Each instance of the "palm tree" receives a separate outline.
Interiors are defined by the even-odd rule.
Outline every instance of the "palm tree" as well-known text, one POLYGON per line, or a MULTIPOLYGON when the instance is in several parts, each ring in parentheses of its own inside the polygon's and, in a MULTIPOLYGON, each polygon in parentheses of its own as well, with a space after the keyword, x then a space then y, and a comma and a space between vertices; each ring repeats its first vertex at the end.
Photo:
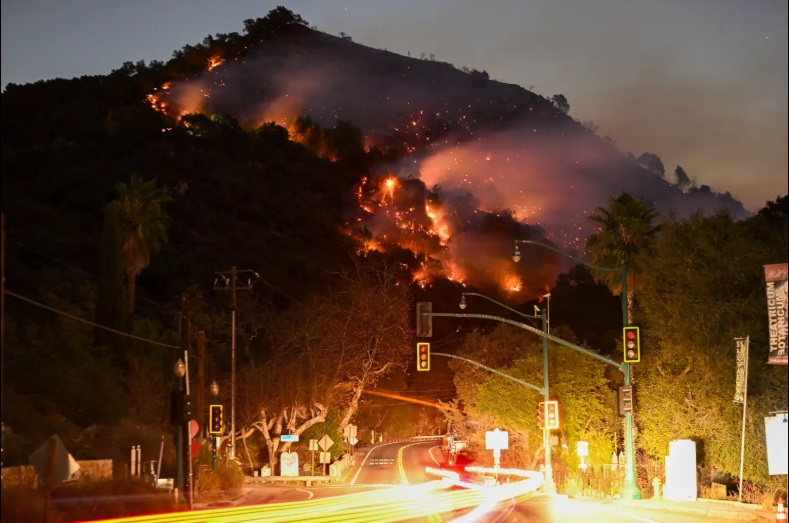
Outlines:
POLYGON ((116 187, 119 197, 109 204, 108 209, 115 213, 120 231, 122 263, 127 276, 128 286, 128 314, 133 314, 135 298, 135 284, 137 275, 150 264, 150 256, 159 251, 162 242, 167 240, 166 228, 170 219, 161 206, 171 199, 155 185, 155 181, 145 181, 133 174, 129 183, 117 182, 116 187))
MULTIPOLYGON (((592 263, 604 267, 616 267, 621 265, 623 258, 627 264, 628 277, 628 316, 631 317, 636 274, 638 274, 637 255, 649 247, 660 228, 652 223, 660 215, 646 205, 643 199, 637 199, 624 191, 619 197, 609 197, 609 209, 597 207, 596 213, 589 216, 589 220, 599 224, 599 232, 588 237, 585 243, 585 250, 592 253, 592 263)), ((607 284, 614 294, 621 294, 622 275, 611 272, 594 271, 595 282, 607 284)))

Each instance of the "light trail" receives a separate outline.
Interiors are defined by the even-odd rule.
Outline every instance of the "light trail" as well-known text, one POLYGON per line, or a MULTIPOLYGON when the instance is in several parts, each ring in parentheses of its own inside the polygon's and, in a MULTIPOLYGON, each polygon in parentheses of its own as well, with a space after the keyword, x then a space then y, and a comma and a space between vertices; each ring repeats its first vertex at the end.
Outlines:
POLYGON ((307 523, 389 523, 419 518, 435 514, 450 514, 456 511, 472 509, 459 521, 473 521, 504 502, 513 503, 530 496, 542 485, 543 479, 541 473, 511 469, 486 469, 475 467, 474 472, 485 474, 504 474, 526 478, 509 484, 485 487, 477 485, 472 488, 460 490, 450 490, 446 488, 450 483, 445 480, 364 492, 314 500, 302 501, 162 514, 100 520, 104 523, 243 523, 264 520, 268 523, 282 523, 296 521, 307 523))

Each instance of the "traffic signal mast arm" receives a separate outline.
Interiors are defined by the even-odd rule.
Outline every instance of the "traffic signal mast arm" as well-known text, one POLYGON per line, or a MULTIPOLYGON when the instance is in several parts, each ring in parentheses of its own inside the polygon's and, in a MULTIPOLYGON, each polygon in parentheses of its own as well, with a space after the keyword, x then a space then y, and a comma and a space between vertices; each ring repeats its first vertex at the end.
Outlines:
MULTIPOLYGON (((493 320, 506 323, 526 330, 555 343, 562 345, 582 353, 593 358, 615 367, 624 373, 625 364, 608 358, 590 350, 567 341, 520 322, 513 320, 493 315, 465 313, 436 313, 431 312, 422 314, 425 316, 438 317, 472 318, 493 320)), ((437 353, 432 354, 453 357, 457 356, 437 353)), ((477 365, 482 366, 470 360, 465 360, 477 365)), ((493 370, 483 366, 486 370, 493 370)))
POLYGON ((498 375, 534 390, 544 395, 544 389, 531 384, 502 372, 482 364, 473 360, 452 354, 432 352, 433 355, 446 357, 461 360, 484 369, 498 375))

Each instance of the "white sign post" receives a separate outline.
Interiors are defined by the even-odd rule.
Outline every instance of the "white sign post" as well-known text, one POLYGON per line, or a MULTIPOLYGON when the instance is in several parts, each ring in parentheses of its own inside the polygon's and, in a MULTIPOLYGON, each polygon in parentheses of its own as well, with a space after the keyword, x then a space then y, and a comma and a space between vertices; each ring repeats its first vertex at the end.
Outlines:
POLYGON ((585 471, 588 465, 585 462, 585 457, 588 456, 588 441, 577 441, 577 455, 581 458, 581 462, 578 467, 585 471))
MULTIPOLYGON (((318 442, 318 444, 323 451, 328 451, 334 443, 328 435, 324 435, 318 442)), ((324 464, 323 469, 323 475, 326 476, 326 463, 330 462, 330 452, 320 452, 320 463, 324 464)))
POLYGON ((501 431, 497 428, 492 431, 486 431, 486 449, 492 449, 494 457, 494 468, 500 468, 500 451, 503 449, 508 449, 508 431, 501 431))
POLYGON ((314 459, 315 451, 318 450, 318 440, 314 439, 310 439, 309 442, 309 450, 311 453, 311 464, 310 475, 314 475, 314 459))

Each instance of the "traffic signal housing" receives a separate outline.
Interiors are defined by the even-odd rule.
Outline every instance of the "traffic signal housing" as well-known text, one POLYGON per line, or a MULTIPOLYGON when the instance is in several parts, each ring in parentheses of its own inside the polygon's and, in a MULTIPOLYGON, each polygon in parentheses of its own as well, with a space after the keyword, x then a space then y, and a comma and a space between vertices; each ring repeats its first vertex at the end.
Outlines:
POLYGON ((416 307, 416 337, 432 337, 432 302, 417 302, 416 307))
POLYGON ((633 326, 623 327, 623 340, 624 362, 629 363, 640 361, 640 338, 639 327, 633 326))
POLYGON ((546 411, 544 402, 540 402, 537 407, 537 418, 539 426, 542 430, 545 426, 545 411, 546 411))
POLYGON ((223 416, 223 405, 210 405, 210 434, 222 434, 223 416))
POLYGON ((193 407, 192 400, 190 395, 184 394, 183 399, 183 422, 188 422, 192 419, 193 415, 193 407))
POLYGON ((632 386, 619 386, 618 390, 619 410, 619 415, 624 416, 628 413, 633 413, 633 390, 632 386))
POLYGON ((559 428, 559 408, 558 401, 554 400, 551 400, 545 403, 545 419, 546 427, 550 430, 559 428))
POLYGON ((417 371, 430 371, 430 343, 426 343, 417 343, 417 371))

